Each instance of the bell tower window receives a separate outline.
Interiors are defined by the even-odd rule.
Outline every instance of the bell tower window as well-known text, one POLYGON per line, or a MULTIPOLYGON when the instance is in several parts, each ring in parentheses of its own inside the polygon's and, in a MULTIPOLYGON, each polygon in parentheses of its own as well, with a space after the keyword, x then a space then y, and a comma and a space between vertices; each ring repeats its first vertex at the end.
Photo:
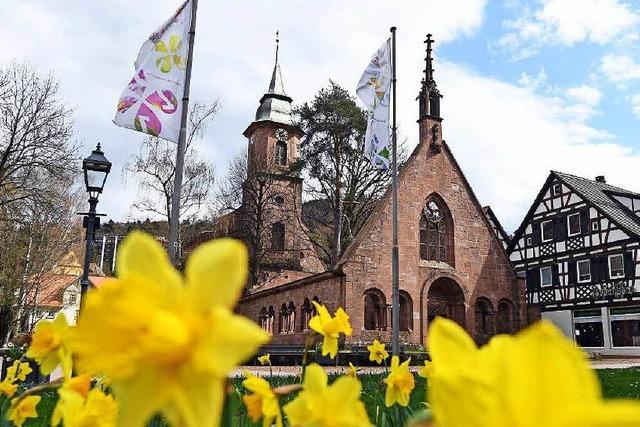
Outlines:
POLYGON ((280 140, 276 142, 275 160, 277 165, 282 166, 286 166, 287 164, 287 143, 284 141, 280 140))
POLYGON ((283 223, 279 222, 273 224, 272 229, 272 248, 275 250, 283 250, 285 246, 285 227, 283 223))

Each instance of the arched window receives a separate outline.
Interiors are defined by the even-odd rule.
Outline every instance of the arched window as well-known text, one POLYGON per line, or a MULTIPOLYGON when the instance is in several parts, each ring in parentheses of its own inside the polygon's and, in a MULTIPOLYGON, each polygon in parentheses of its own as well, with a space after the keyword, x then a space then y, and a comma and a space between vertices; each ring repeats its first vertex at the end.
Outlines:
POLYGON ((386 303, 384 295, 382 292, 376 289, 371 289, 365 292, 364 311, 364 326, 366 330, 386 330, 386 303))
POLYGON ((275 311, 273 307, 274 306, 269 306, 269 308, 267 312, 267 329, 265 330, 271 334, 273 334, 274 330, 275 316, 275 311))
POLYGON ((499 302, 497 309, 497 322, 496 329, 498 333, 512 333, 514 330, 513 312, 514 313, 513 307, 513 303, 508 300, 504 299, 499 302))
POLYGON ((309 322, 313 314, 312 304, 310 302, 308 298, 305 298, 303 303, 301 307, 301 331, 305 331, 309 329, 309 322))
POLYGON ((295 324, 296 312, 294 304, 292 300, 289 304, 288 308, 287 317, 287 333, 291 333, 295 332, 295 324))
POLYGON ((280 222, 277 222, 272 225, 272 248, 275 250, 283 250, 285 246, 285 228, 284 224, 280 222))
POLYGON ((475 310, 476 330, 479 340, 482 340, 489 336, 493 334, 493 326, 492 322, 493 312, 493 308, 490 301, 485 298, 477 298, 475 305, 475 310))
POLYGON ((454 267, 453 240, 453 222, 450 213, 443 200, 439 197, 435 195, 428 199, 422 211, 419 223, 420 257, 423 260, 445 262, 454 267))
POLYGON ((287 331, 288 307, 283 303, 281 306, 279 314, 279 330, 278 328, 279 333, 286 333, 287 331))
POLYGON ((413 328, 413 315, 412 300, 409 294, 405 291, 401 290, 399 294, 399 306, 400 318, 399 329, 402 331, 411 331, 413 328))
POLYGON ((287 143, 284 141, 278 141, 276 142, 275 153, 275 157, 276 163, 277 165, 286 166, 287 162, 287 143))
POLYGON ((267 318, 267 311, 265 307, 262 307, 259 313, 259 314, 258 318, 260 327, 265 331, 268 331, 267 318))

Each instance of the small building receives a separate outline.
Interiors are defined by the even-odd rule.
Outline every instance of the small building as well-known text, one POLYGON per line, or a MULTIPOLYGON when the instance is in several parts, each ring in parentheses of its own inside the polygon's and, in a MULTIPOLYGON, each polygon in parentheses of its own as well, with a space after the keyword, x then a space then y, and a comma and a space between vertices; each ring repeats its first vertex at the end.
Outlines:
POLYGON ((640 194, 607 184, 603 175, 592 180, 552 170, 508 247, 510 258, 516 270, 526 276, 526 294, 530 310, 539 312, 542 317, 551 320, 580 345, 589 351, 606 355, 640 355, 640 290, 639 263, 640 227, 640 194))

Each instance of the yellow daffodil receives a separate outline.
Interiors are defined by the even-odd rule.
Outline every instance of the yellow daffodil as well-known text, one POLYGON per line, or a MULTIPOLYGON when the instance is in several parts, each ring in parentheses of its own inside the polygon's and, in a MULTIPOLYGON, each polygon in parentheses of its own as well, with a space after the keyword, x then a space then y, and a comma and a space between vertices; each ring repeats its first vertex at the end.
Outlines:
POLYGON ((381 343, 376 339, 374 339, 373 343, 366 348, 370 351, 369 358, 370 361, 374 361, 379 364, 380 364, 389 357, 389 355, 385 348, 385 344, 381 343))
POLYGON ((79 379, 74 385, 70 384, 66 389, 64 385, 59 391, 60 398, 52 416, 52 424, 54 427, 63 422, 64 427, 113 427, 117 426, 118 405, 111 395, 106 395, 101 389, 93 389, 82 395, 79 391, 84 391, 84 387, 83 380, 79 379), (74 387, 83 389, 75 391, 74 387))
POLYGON ((482 427, 635 427, 640 425, 640 402, 602 400, 599 382, 581 350, 549 322, 540 322, 514 336, 501 335, 493 338, 490 343, 479 350, 464 330, 453 321, 437 318, 429 329, 429 348, 433 363, 430 376, 429 397, 436 424, 441 427, 475 426, 482 427))
POLYGON ((9 414, 9 418, 17 427, 21 427, 27 418, 38 418, 36 408, 42 397, 34 395, 32 396, 28 396, 21 399, 14 399, 9 414))
POLYGON ((424 362, 424 366, 420 367, 418 370, 418 375, 423 378, 429 378, 433 370, 432 362, 425 360, 424 362))
POLYGON ((248 270, 248 255, 243 243, 230 239, 221 239, 203 244, 193 251, 187 263, 184 278, 171 264, 162 246, 152 236, 134 231, 123 243, 118 253, 118 278, 106 281, 100 288, 89 292, 74 335, 73 345, 80 370, 110 377, 119 405, 119 426, 140 427, 155 413, 161 412, 172 425, 214 427, 219 425, 224 397, 224 383, 230 371, 268 341, 269 335, 251 321, 232 312, 246 282, 248 270))
POLYGON ((261 356, 260 356, 257 358, 259 362, 262 366, 267 365, 271 365, 270 358, 270 354, 266 354, 261 356))
POLYGON ((45 319, 39 321, 35 326, 30 346, 26 354, 27 357, 35 360, 40 366, 40 370, 44 376, 51 373, 57 366, 62 365, 62 369, 65 376, 70 376, 72 368, 72 358, 69 346, 69 337, 71 330, 68 324, 64 313, 60 312, 53 321, 45 319))
POLYGON ((410 395, 415 386, 415 380, 413 375, 409 370, 410 358, 401 364, 400 365, 398 356, 393 356, 391 361, 390 374, 383 380, 387 385, 385 397, 385 405, 390 408, 395 402, 402 406, 408 406, 410 395))
POLYGON ((355 366, 350 362, 349 361, 349 366, 347 369, 347 374, 348 376, 353 378, 357 378, 357 370, 355 366))
POLYGON ((338 377, 329 387, 327 374, 318 364, 312 364, 307 367, 302 390, 295 399, 284 407, 284 411, 288 418, 290 425, 295 426, 332 427, 360 427, 371 426, 364 404, 360 399, 361 389, 361 384, 358 379, 347 376, 338 377))
POLYGON ((277 427, 282 427, 282 417, 278 400, 269 383, 264 379, 253 375, 247 371, 246 378, 241 384, 252 394, 243 395, 243 399, 249 416, 255 423, 263 417, 263 427, 272 427, 274 420, 277 427))
POLYGON ((332 360, 338 353, 338 342, 339 334, 342 333, 347 336, 352 335, 352 329, 349 322, 349 317, 342 308, 338 308, 332 318, 326 307, 312 300, 318 314, 310 319, 309 323, 309 327, 316 332, 323 335, 322 356, 329 355, 332 360))
POLYGON ((18 386, 15 382, 14 383, 15 379, 8 377, 1 382, 0 383, 0 396, 5 395, 3 396, 9 397, 9 398, 13 396, 17 390, 18 386))
POLYGON ((25 381, 27 376, 32 372, 32 368, 30 367, 29 363, 25 362, 20 362, 20 360, 16 360, 7 370, 7 376, 15 379, 19 381, 25 381))
POLYGON ((71 423, 70 419, 82 410, 85 401, 88 396, 91 386, 91 378, 88 374, 85 374, 70 378, 65 379, 62 385, 58 390, 59 399, 53 412, 51 425, 55 426, 59 425, 64 419, 66 425, 71 423))

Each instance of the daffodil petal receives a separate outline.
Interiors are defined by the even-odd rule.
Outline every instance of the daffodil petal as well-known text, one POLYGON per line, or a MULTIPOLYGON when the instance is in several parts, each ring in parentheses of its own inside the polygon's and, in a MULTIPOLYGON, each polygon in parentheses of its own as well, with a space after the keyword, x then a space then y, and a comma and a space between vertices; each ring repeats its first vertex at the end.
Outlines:
POLYGON ((448 319, 440 318, 436 318, 429 329, 428 342, 429 351, 431 356, 434 361, 438 361, 438 367, 443 366, 456 368, 462 366, 468 365, 470 358, 474 356, 477 349, 473 341, 460 325, 448 319))
POLYGON ((189 257, 186 267, 186 276, 192 297, 197 304, 206 309, 218 304, 228 308, 232 308, 238 300, 246 283, 248 272, 248 253, 245 245, 235 239, 218 239, 199 246, 189 257))
POLYGON ((167 254, 162 246, 151 236, 145 233, 138 231, 133 231, 127 237, 119 248, 117 259, 117 271, 118 277, 125 280, 129 279, 136 280, 144 280, 152 283, 159 287, 164 287, 164 290, 170 292, 175 288, 179 288, 182 284, 181 277, 170 262, 167 254))
POLYGON ((115 390, 116 395, 119 403, 119 408, 118 427, 142 427, 155 414, 160 411, 170 398, 168 391, 172 389, 166 379, 159 377, 156 370, 140 367, 136 375, 127 380, 119 382, 115 390), (152 394, 149 390, 153 390, 152 394))

